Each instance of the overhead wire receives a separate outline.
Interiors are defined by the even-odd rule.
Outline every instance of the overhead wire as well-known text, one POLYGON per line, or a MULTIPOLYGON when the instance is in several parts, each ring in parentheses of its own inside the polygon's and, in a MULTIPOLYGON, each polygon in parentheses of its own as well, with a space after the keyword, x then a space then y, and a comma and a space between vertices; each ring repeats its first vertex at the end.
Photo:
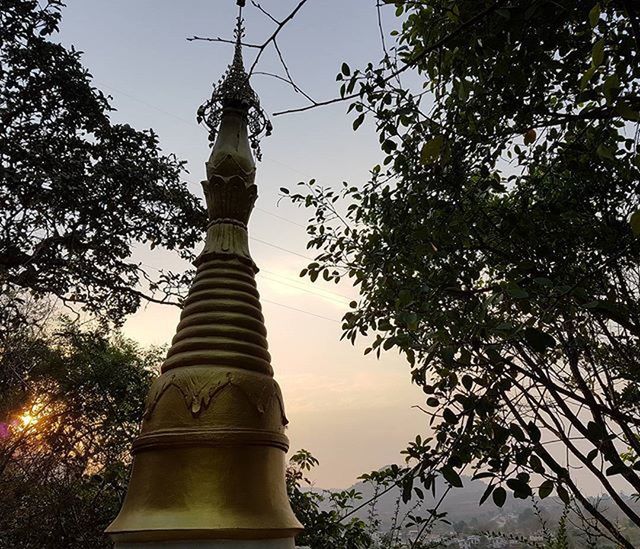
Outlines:
POLYGON ((336 323, 340 323, 340 320, 334 319, 327 317, 301 309, 293 307, 267 299, 262 298, 261 301, 275 305, 301 313, 303 313, 315 317, 336 323))
POLYGON ((291 254, 302 258, 307 260, 312 261, 312 258, 299 253, 288 249, 283 247, 258 238, 257 237, 249 236, 250 239, 254 241, 268 246, 291 254))
MULTIPOLYGON (((136 97, 131 94, 102 82, 96 81, 99 86, 109 89, 130 99, 156 111, 193 127, 193 123, 181 117, 136 97)), ((326 290, 306 288, 264 276, 264 278, 283 285, 289 286, 295 289, 318 295, 335 303, 346 305, 346 302, 340 301, 324 294, 331 294, 341 299, 348 300, 347 296, 326 290)), ((310 261, 312 261, 312 258, 284 247, 261 239, 253 236, 248 236, 251 240, 310 261)), ((291 310, 326 320, 339 323, 340 321, 301 309, 263 298, 262 301, 291 310)), ((307 228, 299 223, 260 207, 255 207, 255 209, 288 223, 303 228, 307 228)), ((279 161, 273 160, 273 163, 278 164, 287 168, 294 172, 301 173, 300 171, 279 161)), ((261 269, 262 272, 271 274, 277 277, 288 278, 273 272, 261 269)), ((148 265, 143 265, 158 271, 160 270, 148 265)))
MULTIPOLYGON (((181 117, 138 98, 119 89, 112 87, 101 82, 96 81, 97 84, 101 86, 123 95, 137 102, 191 126, 194 124, 181 117)), ((312 260, 312 258, 266 241, 250 236, 251 239, 261 243, 292 254, 308 260, 312 260)), ((302 228, 306 228, 304 224, 299 223, 260 207, 255 207, 255 209, 286 222, 302 228)), ((281 162, 275 162, 296 172, 300 171, 281 162)))
MULTIPOLYGON (((259 272, 269 274, 301 286, 300 278, 295 278, 271 271, 268 270, 261 267, 259 272)), ((352 298, 346 295, 321 288, 316 288, 316 291, 327 294, 337 297, 346 301, 351 301, 352 298)))
MULTIPOLYGON (((298 312, 333 322, 340 322, 339 320, 330 318, 307 310, 294 307, 272 300, 261 297, 261 301, 267 303, 275 305, 298 312)), ((141 266, 160 272, 162 270, 155 267, 144 263, 140 263, 141 266)), ((310 289, 300 288, 291 285, 290 286, 300 290, 305 291, 312 293, 317 293, 310 289)), ((289 285, 289 284, 275 280, 272 281, 276 282, 280 282, 278 283, 289 285)), ((334 302, 346 305, 346 303, 336 301, 334 302)), ((319 294, 322 298, 323 297, 330 299, 328 296, 323 296, 319 294)))
POLYGON ((317 292, 310 288, 306 288, 288 283, 265 275, 261 273, 257 275, 266 280, 292 288, 296 290, 301 291, 308 293, 314 294, 322 298, 338 304, 346 306, 347 302, 343 300, 334 298, 328 295, 322 294, 317 292))
POLYGON ((300 223, 291 220, 283 216, 274 213, 261 207, 255 206, 255 209, 260 211, 266 214, 279 219, 286 222, 302 228, 306 228, 306 226, 300 223))

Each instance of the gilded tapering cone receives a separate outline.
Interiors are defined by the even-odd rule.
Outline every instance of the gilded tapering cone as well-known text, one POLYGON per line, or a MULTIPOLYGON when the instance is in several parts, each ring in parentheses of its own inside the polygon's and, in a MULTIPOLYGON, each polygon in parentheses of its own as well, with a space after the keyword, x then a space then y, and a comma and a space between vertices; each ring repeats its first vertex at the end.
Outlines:
POLYGON ((184 305, 177 331, 159 376, 150 390, 140 435, 133 446, 134 460, 128 491, 121 511, 107 531, 116 542, 216 540, 292 538, 302 529, 291 509, 285 488, 285 455, 289 443, 284 433, 287 422, 281 391, 273 375, 255 276, 257 270, 249 251, 247 225, 256 198, 255 169, 247 127, 251 105, 230 96, 223 100, 216 141, 206 166, 207 180, 203 182, 209 216, 205 247, 196 262, 197 272, 184 305))

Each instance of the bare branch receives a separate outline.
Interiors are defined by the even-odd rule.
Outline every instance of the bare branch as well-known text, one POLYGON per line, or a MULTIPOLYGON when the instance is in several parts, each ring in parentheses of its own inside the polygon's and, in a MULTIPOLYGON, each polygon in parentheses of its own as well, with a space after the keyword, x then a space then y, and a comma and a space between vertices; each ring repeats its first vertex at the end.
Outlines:
POLYGON ((382 3, 378 0, 376 1, 377 19, 378 25, 382 47, 385 57, 389 57, 387 48, 386 43, 382 21, 382 16, 381 11, 382 3))
MULTIPOLYGON (((203 41, 221 43, 236 45, 236 40, 225 39, 218 37, 213 38, 207 37, 194 36, 186 39, 189 41, 203 41)), ((261 49, 262 45, 241 42, 241 45, 244 47, 256 49, 261 49)))
POLYGON ((250 77, 265 50, 269 45, 270 43, 275 42, 277 37, 280 32, 284 27, 289 22, 293 19, 302 7, 306 4, 308 0, 301 0, 288 16, 283 19, 277 26, 272 34, 260 47, 257 55, 248 73, 250 77))
POLYGON ((258 75, 267 76, 279 80, 288 84, 298 93, 302 95, 311 102, 314 103, 316 102, 302 90, 291 80, 287 78, 281 76, 277 74, 263 71, 256 71, 253 75, 258 75))
POLYGON ((315 104, 316 102, 295 83, 287 65, 284 59, 284 57, 280 49, 276 40, 274 40, 273 44, 286 75, 289 80, 295 91, 301 94, 306 98, 312 103, 315 104))
POLYGON ((277 25, 280 25, 281 23, 280 21, 276 19, 273 15, 266 11, 259 3, 254 0, 251 0, 252 5, 255 7, 277 25))

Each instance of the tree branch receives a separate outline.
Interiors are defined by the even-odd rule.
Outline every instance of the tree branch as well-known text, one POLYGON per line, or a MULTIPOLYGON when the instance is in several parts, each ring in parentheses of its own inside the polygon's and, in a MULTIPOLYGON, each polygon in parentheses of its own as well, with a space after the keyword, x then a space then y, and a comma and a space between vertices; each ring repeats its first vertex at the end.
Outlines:
POLYGON ((251 76, 261 57, 268 45, 276 40, 277 37, 281 30, 285 27, 287 23, 291 21, 305 4, 306 4, 308 0, 301 0, 288 16, 279 22, 275 30, 272 34, 263 44, 258 47, 259 51, 247 74, 251 76))

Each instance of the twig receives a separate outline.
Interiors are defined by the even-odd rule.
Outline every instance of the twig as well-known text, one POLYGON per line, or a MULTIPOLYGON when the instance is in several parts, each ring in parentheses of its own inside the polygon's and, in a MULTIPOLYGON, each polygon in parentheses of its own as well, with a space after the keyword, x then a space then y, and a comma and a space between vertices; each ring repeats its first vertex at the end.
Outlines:
POLYGON ((381 4, 380 0, 376 0, 377 19, 380 36, 382 48, 385 56, 388 58, 389 56, 387 48, 386 43, 382 21, 381 8, 382 4, 381 4))
POLYGON ((264 71, 256 71, 253 75, 258 75, 267 76, 279 80, 288 84, 292 86, 294 90, 302 95, 311 102, 315 101, 302 90, 291 80, 287 78, 281 76, 277 74, 264 71))
POLYGON ((257 2, 255 0, 251 0, 252 5, 255 7, 277 25, 279 25, 281 22, 278 20, 268 12, 257 2))
POLYGON ((279 23, 274 31, 270 37, 258 48, 259 50, 257 55, 248 73, 250 77, 268 45, 276 40, 277 36, 287 23, 291 21, 296 15, 302 7, 306 4, 308 0, 301 0, 288 16, 279 23))
MULTIPOLYGON (((218 37, 213 38, 207 37, 194 36, 186 39, 189 41, 204 41, 222 43, 230 44, 234 45, 237 43, 236 40, 225 39, 218 37)), ((241 45, 244 47, 256 49, 261 49, 262 45, 241 42, 241 45)))
POLYGON ((317 103, 309 95, 299 88, 295 83, 291 74, 276 40, 274 40, 273 44, 286 75, 289 80, 295 91, 301 94, 314 104, 317 103))

